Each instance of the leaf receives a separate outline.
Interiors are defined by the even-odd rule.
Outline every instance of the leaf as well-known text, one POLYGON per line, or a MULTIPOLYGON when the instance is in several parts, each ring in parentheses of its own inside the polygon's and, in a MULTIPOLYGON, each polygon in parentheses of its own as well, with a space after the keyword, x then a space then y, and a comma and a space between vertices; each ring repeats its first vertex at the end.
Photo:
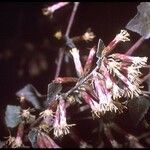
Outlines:
POLYGON ((100 58, 101 56, 102 51, 105 47, 104 43, 100 38, 99 40, 96 54, 97 58, 100 58))
POLYGON ((130 30, 139 34, 145 38, 146 39, 148 39, 150 36, 150 2, 142 2, 141 4, 140 2, 140 6, 139 4, 137 8, 138 11, 135 17, 132 19, 130 21, 126 26, 126 29, 130 30))
POLYGON ((61 92, 62 88, 62 85, 59 83, 50 83, 49 85, 48 83, 47 97, 47 102, 50 102, 55 99, 56 95, 61 92))
POLYGON ((128 106, 129 110, 129 114, 132 121, 135 126, 139 123, 148 111, 148 110, 150 106, 150 99, 147 98, 149 97, 141 96, 136 98, 135 98, 129 101, 128 106))
POLYGON ((19 117, 21 111, 21 107, 19 106, 7 105, 5 113, 5 120, 7 127, 13 128, 17 126, 22 120, 21 117, 19 117))
POLYGON ((54 82, 48 84, 47 94, 47 98, 45 102, 44 101, 44 105, 46 108, 49 103, 53 103, 56 97, 56 95, 57 95, 61 92, 62 88, 62 85, 59 83, 52 83, 54 82))
POLYGON ((31 129, 28 134, 28 138, 31 143, 33 149, 34 148, 38 148, 37 144, 37 140, 38 130, 36 129, 31 129))
POLYGON ((96 63, 99 67, 101 65, 101 61, 102 55, 101 57, 102 52, 105 47, 105 46, 102 40, 100 38, 98 44, 96 55, 96 56, 98 59, 96 63))
POLYGON ((41 105, 40 104, 39 99, 41 96, 41 95, 36 89, 33 85, 29 84, 28 84, 20 90, 15 94, 19 97, 20 97, 24 96, 26 100, 32 104, 36 109, 41 109, 41 105))

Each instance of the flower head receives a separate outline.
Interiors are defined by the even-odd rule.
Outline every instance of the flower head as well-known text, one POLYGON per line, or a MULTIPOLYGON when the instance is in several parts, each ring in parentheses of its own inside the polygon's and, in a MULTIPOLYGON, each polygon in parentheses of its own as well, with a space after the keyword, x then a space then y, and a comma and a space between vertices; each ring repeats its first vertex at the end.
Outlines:
MULTIPOLYGON (((143 93, 142 92, 140 89, 141 88, 140 85, 141 81, 140 77, 142 74, 139 69, 140 68, 146 64, 147 58, 148 57, 134 57, 121 54, 117 53, 118 54, 113 54, 109 56, 108 57, 107 61, 107 65, 111 74, 112 74, 122 81, 124 85, 123 89, 121 91, 122 95, 126 97, 130 97, 133 98, 134 96, 138 96, 143 93)), ((120 89, 116 86, 115 84, 115 88, 120 89)), ((116 93, 115 91, 114 93, 116 93)), ((114 92, 114 89, 113 90, 114 92)))
POLYGON ((54 136, 57 137, 62 136, 68 134, 69 134, 70 131, 69 130, 70 127, 75 125, 76 124, 72 124, 68 125, 66 119, 66 107, 64 99, 60 98, 59 103, 57 107, 57 108, 55 116, 54 125, 53 123, 54 131, 54 136))
POLYGON ((116 35, 115 40, 114 38, 115 43, 118 43, 120 41, 124 41, 122 42, 129 41, 131 40, 127 37, 129 37, 129 33, 125 30, 121 30, 121 32, 120 33, 116 35))
POLYGON ((71 55, 72 54, 75 66, 77 74, 80 78, 81 75, 82 77, 83 71, 82 65, 80 59, 79 50, 76 48, 74 48, 70 50, 71 55))
POLYGON ((101 115, 99 104, 99 103, 94 100, 87 92, 83 91, 81 92, 81 96, 90 107, 92 111, 92 114, 98 117, 102 116, 101 115))
POLYGON ((41 112, 40 115, 42 117, 45 119, 47 117, 51 116, 52 118, 53 114, 53 111, 50 109, 46 109, 46 110, 41 112))
POLYGON ((95 37, 94 33, 93 33, 90 29, 86 31, 83 35, 84 36, 82 36, 85 41, 92 41, 95 37))

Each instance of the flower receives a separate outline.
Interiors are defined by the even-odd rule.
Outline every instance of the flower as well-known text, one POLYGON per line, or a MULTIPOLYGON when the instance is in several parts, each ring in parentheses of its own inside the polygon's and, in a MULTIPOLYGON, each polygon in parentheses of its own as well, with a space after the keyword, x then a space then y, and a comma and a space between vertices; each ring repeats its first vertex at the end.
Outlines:
POLYGON ((35 120, 35 115, 33 115, 29 112, 34 111, 34 109, 27 108, 29 109, 22 109, 22 113, 18 116, 20 117, 20 116, 24 119, 25 119, 26 122, 30 124, 31 123, 35 120))
POLYGON ((79 50, 76 49, 78 48, 72 48, 70 51, 71 55, 72 54, 75 66, 77 74, 80 78, 81 75, 82 77, 83 71, 82 65, 80 59, 79 50))
POLYGON ((39 115, 45 119, 46 117, 53 116, 53 111, 50 109, 46 109, 46 110, 41 112, 39 115))
POLYGON ((84 99, 87 104, 89 104, 89 105, 92 110, 93 117, 95 114, 95 116, 100 117, 101 115, 100 107, 98 103, 93 99, 92 98, 87 92, 83 91, 80 93, 82 98, 84 99))
POLYGON ((126 41, 130 41, 131 40, 127 37, 129 37, 129 33, 125 30, 121 30, 121 32, 120 33, 116 35, 115 40, 114 38, 115 43, 117 43, 121 41, 126 42, 126 41))
POLYGON ((90 29, 86 31, 83 35, 84 36, 82 36, 85 41, 92 41, 95 37, 94 33, 93 33, 90 29))
MULTIPOLYGON (((148 57, 134 57, 121 54, 117 53, 118 54, 113 54, 109 56, 108 57, 107 61, 107 65, 109 69, 110 73, 119 78, 124 84, 124 88, 120 90, 123 96, 133 98, 134 96, 138 96, 143 93, 142 92, 140 89, 141 88, 140 85, 141 81, 140 77, 142 74, 139 69, 140 68, 146 64, 147 58, 148 57)), ((116 85, 114 86, 119 90, 116 85)))
POLYGON ((129 33, 125 30, 120 30, 122 31, 118 34, 116 36, 108 45, 108 46, 104 48, 102 52, 102 56, 106 56, 106 54, 107 54, 116 47, 117 44, 122 41, 122 42, 129 41, 130 41, 129 37, 129 33))
POLYGON ((104 77, 100 77, 100 74, 96 72, 94 72, 93 75, 93 82, 92 80, 93 84, 94 90, 97 95, 99 102, 99 112, 100 110, 101 114, 105 114, 107 111, 111 111, 112 113, 112 111, 117 112, 118 108, 114 105, 112 97, 113 97, 112 94, 111 90, 106 87, 106 83, 104 77))
POLYGON ((113 82, 112 89, 111 88, 112 96, 114 100, 122 97, 124 93, 124 90, 119 87, 115 82, 113 82))
POLYGON ((66 121, 66 107, 64 99, 60 98, 59 100, 59 104, 58 104, 55 116, 54 125, 53 123, 54 131, 54 135, 55 137, 59 137, 70 133, 69 129, 70 127, 75 125, 76 124, 72 124, 68 125, 66 121))
POLYGON ((90 71, 92 64, 96 51, 94 47, 93 47, 90 51, 87 59, 84 67, 84 74, 86 74, 90 71))
POLYGON ((116 53, 109 56, 110 57, 116 60, 119 60, 125 63, 125 62, 130 63, 131 63, 135 66, 139 67, 139 68, 145 65, 146 65, 146 63, 148 59, 148 57, 138 57, 130 56, 123 54, 116 53))

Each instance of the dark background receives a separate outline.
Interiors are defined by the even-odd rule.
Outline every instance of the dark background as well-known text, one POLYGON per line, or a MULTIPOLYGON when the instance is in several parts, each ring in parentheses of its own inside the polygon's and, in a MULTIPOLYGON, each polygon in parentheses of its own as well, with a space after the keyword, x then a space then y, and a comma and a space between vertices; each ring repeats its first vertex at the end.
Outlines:
MULTIPOLYGON (((0 136, 2 140, 2 137, 8 135, 8 133, 4 124, 4 111, 7 104, 17 104, 18 101, 15 95, 16 91, 18 90, 28 83, 32 84, 43 94, 45 94, 47 90, 47 84, 53 80, 56 66, 55 65, 55 59, 57 55, 59 47, 59 43, 52 35, 60 28, 64 34, 67 24, 73 7, 73 3, 66 6, 55 13, 52 19, 42 14, 42 9, 47 6, 54 4, 54 2, 10 2, 0 3, 0 116, 1 120, 0 129, 0 136), (42 55, 47 62, 48 68, 41 72, 37 75, 31 75, 28 71, 31 65, 27 63, 36 57, 36 55, 42 55), (25 65, 21 65, 21 61, 25 60, 25 65), (19 74, 19 70, 24 70, 20 76, 19 74)), ((76 35, 80 35, 84 33, 89 26, 94 31, 96 37, 92 43, 84 47, 87 48, 91 47, 91 45, 96 45, 99 38, 103 40, 105 44, 108 44, 121 29, 125 29, 125 26, 128 22, 137 12, 137 8, 138 2, 118 2, 108 3, 100 2, 102 3, 95 2, 91 3, 88 2, 84 3, 80 3, 71 32, 71 37, 76 35)), ((118 51, 125 52, 140 36, 135 33, 131 32, 131 42, 118 47, 118 51)), ((136 54, 144 55, 148 55, 150 53, 146 51, 141 52, 142 49, 146 49, 148 45, 148 41, 146 41, 144 47, 136 51, 136 54)), ((63 68, 61 73, 63 76, 63 68)))

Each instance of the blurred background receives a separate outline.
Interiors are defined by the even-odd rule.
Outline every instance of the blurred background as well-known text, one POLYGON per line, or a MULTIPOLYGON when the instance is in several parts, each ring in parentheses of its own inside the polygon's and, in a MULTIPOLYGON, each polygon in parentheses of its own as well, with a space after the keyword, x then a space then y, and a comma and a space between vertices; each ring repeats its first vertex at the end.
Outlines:
MULTIPOLYGON (((40 93, 45 94, 47 90, 47 86, 54 78, 56 67, 56 60, 59 48, 61 46, 61 42, 53 36, 55 33, 60 30, 65 33, 70 15, 73 7, 73 2, 63 8, 57 11, 53 14, 53 18, 43 15, 42 9, 48 6, 55 4, 54 2, 4 2, 0 4, 0 66, 0 123, 1 121, 0 130, 0 141, 3 137, 8 135, 8 133, 4 123, 4 112, 7 104, 19 104, 17 98, 15 94, 17 91, 28 83, 32 83, 40 93)), ((129 21, 137 12, 138 2, 118 2, 116 3, 93 2, 80 3, 80 4, 76 14, 74 22, 71 30, 70 37, 78 36, 83 34, 89 27, 93 31, 96 37, 92 42, 88 43, 82 43, 76 46, 83 51, 88 49, 95 45, 96 46, 99 38, 101 38, 104 42, 107 45, 121 29, 125 29, 125 26, 129 21)), ((117 47, 115 51, 124 53, 134 42, 138 40, 140 36, 136 33, 130 32, 131 36, 131 41, 126 43, 121 44, 117 47)), ((146 56, 150 55, 148 51, 150 46, 148 39, 136 52, 135 55, 146 56)), ((61 75, 63 76, 64 65, 61 71, 61 75)))

